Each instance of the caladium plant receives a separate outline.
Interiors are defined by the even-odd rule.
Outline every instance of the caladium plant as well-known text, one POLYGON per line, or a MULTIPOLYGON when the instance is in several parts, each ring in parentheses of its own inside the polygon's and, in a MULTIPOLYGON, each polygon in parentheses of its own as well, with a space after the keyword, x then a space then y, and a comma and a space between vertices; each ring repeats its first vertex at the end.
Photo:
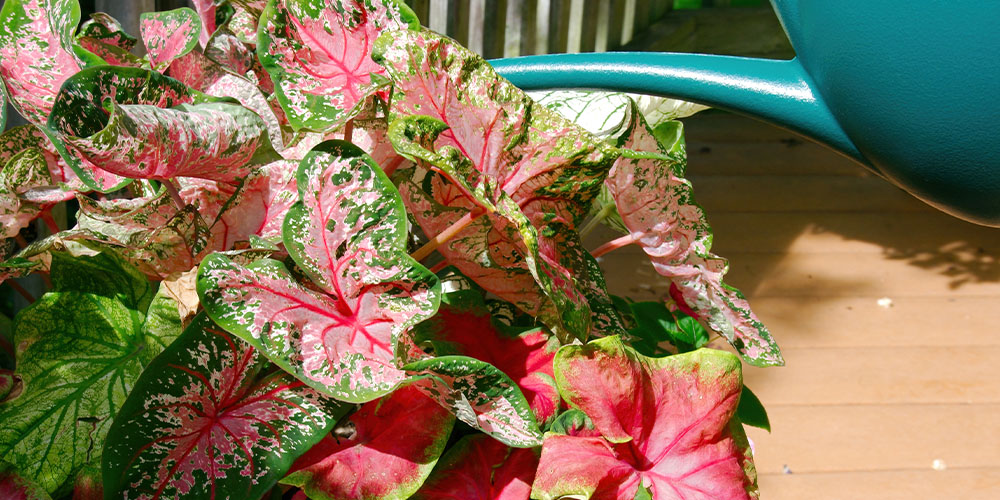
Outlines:
POLYGON ((530 96, 503 79, 484 60, 451 40, 422 29, 412 10, 398 0, 198 0, 188 9, 142 14, 139 33, 127 34, 117 20, 98 12, 81 25, 77 0, 7 0, 0 13, 0 95, 29 123, 0 134, 0 280, 27 305, 0 318, 0 496, 16 498, 292 498, 355 499, 756 498, 756 474, 742 425, 770 426, 762 405, 742 383, 740 357, 717 348, 713 333, 727 339, 746 363, 763 366, 783 364, 775 341, 738 291, 722 281, 727 262, 710 251, 711 229, 687 182, 680 116, 698 110, 686 103, 626 94, 561 92, 530 96), (609 294, 597 257, 627 244, 640 245, 670 292, 655 302, 639 302, 609 294), (600 221, 627 234, 604 245, 588 245, 583 237, 600 221), (132 53, 141 40, 145 56, 132 53))

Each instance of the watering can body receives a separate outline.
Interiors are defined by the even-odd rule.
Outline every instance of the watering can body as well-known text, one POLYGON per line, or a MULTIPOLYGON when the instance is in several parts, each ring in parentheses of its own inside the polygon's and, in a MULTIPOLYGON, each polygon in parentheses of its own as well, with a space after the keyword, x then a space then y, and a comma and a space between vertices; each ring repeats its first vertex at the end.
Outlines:
POLYGON ((925 0, 917 2, 897 0, 846 2, 839 0, 771 0, 798 56, 790 62, 694 54, 646 53, 566 54, 524 57, 492 61, 500 73, 522 88, 591 88, 646 93, 689 100, 752 116, 804 135, 851 158, 933 206, 961 218, 984 225, 1000 227, 1000 27, 1000 0, 925 0))

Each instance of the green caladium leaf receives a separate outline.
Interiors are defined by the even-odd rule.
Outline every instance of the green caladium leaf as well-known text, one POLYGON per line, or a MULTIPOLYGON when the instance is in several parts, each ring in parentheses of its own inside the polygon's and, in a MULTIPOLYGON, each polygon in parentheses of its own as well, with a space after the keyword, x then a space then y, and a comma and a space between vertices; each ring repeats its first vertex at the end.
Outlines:
POLYGON ((406 219, 399 195, 388 179, 359 148, 343 141, 328 141, 319 145, 300 162, 297 179, 300 202, 291 208, 285 219, 283 233, 286 250, 312 284, 303 287, 281 263, 265 259, 245 268, 220 255, 211 255, 200 264, 198 290, 206 311, 222 327, 251 343, 277 364, 316 389, 346 401, 366 402, 391 392, 407 377, 397 366, 396 359, 409 360, 413 344, 403 334, 410 326, 434 314, 439 303, 438 279, 406 254, 406 219))
POLYGON ((31 123, 44 124, 52 110, 56 95, 65 80, 80 70, 81 64, 73 50, 73 32, 80 18, 80 10, 77 0, 11 0, 5 2, 0 10, 0 75, 9 93, 8 97, 16 110, 31 123))
POLYGON ((690 182, 682 177, 684 156, 668 156, 637 112, 634 119, 626 146, 637 153, 627 154, 618 160, 608 177, 607 184, 624 222, 638 245, 647 253, 656 271, 671 280, 670 293, 678 309, 700 321, 708 329, 725 336, 749 363, 758 366, 780 365, 784 363, 778 347, 767 329, 752 312, 746 299, 738 290, 725 284, 722 280, 728 269, 728 261, 711 253, 712 232, 702 210, 694 201, 690 182))
POLYGON ((569 495, 580 498, 634 498, 641 486, 648 488, 652 498, 706 498, 757 499, 756 473, 743 429, 735 415, 742 385, 740 359, 728 352, 703 349, 689 353, 657 358, 643 356, 627 346, 616 336, 596 340, 586 345, 563 346, 555 358, 555 373, 560 392, 569 405, 587 414, 600 436, 546 433, 536 478, 533 484, 532 497, 542 500, 562 498, 569 495))
POLYGON ((385 75, 384 69, 371 60, 372 46, 380 33, 396 30, 419 29, 419 24, 414 14, 401 0, 271 0, 262 14, 258 34, 258 56, 274 81, 277 95, 290 123, 296 130, 304 128, 320 131, 336 128, 354 115, 353 109, 375 90, 371 75, 385 75))
POLYGON ((136 38, 125 32, 120 23, 116 19, 105 13, 100 12, 90 14, 91 19, 82 24, 75 37, 77 44, 99 57, 109 64, 119 66, 139 67, 143 64, 141 59, 130 52, 137 42, 136 38))
POLYGON ((616 320, 602 311, 610 301, 603 287, 603 278, 589 274, 597 268, 575 240, 574 227, 588 209, 617 153, 615 149, 531 100, 525 94, 498 76, 484 60, 450 41, 429 33, 398 32, 386 33, 377 43, 372 58, 384 65, 394 83, 390 137, 398 152, 445 174, 455 193, 442 197, 443 190, 433 190, 421 198, 413 188, 421 183, 417 169, 412 171, 413 185, 403 189, 413 214, 427 234, 436 234, 471 211, 485 211, 492 224, 471 224, 450 244, 438 249, 450 262, 485 288, 541 317, 563 338, 588 336, 594 324, 599 333, 614 333, 616 320), (494 242, 500 242, 488 255, 493 259, 485 259, 483 253, 494 242), (538 285, 528 286, 527 273, 538 285), (435 205, 463 210, 444 211, 435 205), (514 291, 508 277, 517 278, 514 291), (591 304, 598 309, 592 319, 591 304))
POLYGON ((633 339, 630 345, 641 353, 650 356, 658 356, 671 353, 663 348, 661 344, 670 343, 681 353, 695 350, 707 344, 709 340, 708 332, 693 318, 679 311, 670 311, 662 301, 629 303, 629 307, 636 324, 629 332, 633 339))
POLYGON ((466 436, 452 446, 439 463, 423 486, 412 498, 416 500, 473 499, 508 500, 528 499, 538 460, 533 449, 513 449, 482 434, 466 436))
POLYGON ((413 387, 403 387, 380 399, 365 404, 333 435, 328 435, 295 463, 290 474, 280 482, 301 488, 309 498, 319 499, 358 500, 367 499, 406 500, 419 488, 437 462, 448 441, 455 419, 448 411, 413 387))
POLYGON ((417 379, 414 385, 447 408, 460 420, 510 446, 522 448, 528 448, 540 445, 542 436, 531 408, 517 384, 504 373, 489 363, 465 356, 440 356, 409 363, 403 367, 411 377, 417 379))
POLYGON ((196 46, 202 30, 202 25, 197 13, 189 8, 183 7, 171 11, 153 12, 148 12, 140 14, 140 29, 143 42, 147 50, 147 56, 153 69, 162 71, 174 60, 193 50, 196 46))
POLYGON ((170 321, 169 308, 164 311, 160 304, 154 310, 150 304, 165 297, 156 298, 146 279, 118 257, 106 254, 75 258, 54 252, 52 266, 53 292, 45 294, 15 318, 16 372, 25 385, 19 396, 0 404, 0 454, 13 464, 24 477, 38 482, 46 491, 54 492, 82 466, 99 456, 111 422, 142 369, 176 334, 170 321), (149 313, 158 318, 150 322, 149 313))
POLYGON ((218 328, 203 314, 196 318, 178 339, 153 361, 138 380, 111 427, 102 466, 107 494, 119 498, 207 498, 217 494, 259 498, 283 476, 295 459, 323 437, 350 407, 322 395, 281 371, 267 375, 268 361, 252 347, 218 328))
POLYGON ((51 496, 42 488, 36 483, 21 476, 15 468, 5 461, 0 460, 0 498, 8 500, 51 500, 51 496))
POLYGON ((737 409, 737 416, 743 424, 760 428, 770 432, 771 430, 769 419, 765 408, 757 396, 748 388, 744 386, 741 393, 739 405, 737 409))

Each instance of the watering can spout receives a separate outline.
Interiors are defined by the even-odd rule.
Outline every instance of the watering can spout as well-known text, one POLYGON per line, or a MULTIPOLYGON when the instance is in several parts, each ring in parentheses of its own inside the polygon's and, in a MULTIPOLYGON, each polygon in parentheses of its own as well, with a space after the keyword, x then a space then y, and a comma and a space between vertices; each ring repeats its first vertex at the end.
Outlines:
POLYGON ((695 54, 667 53, 588 53, 584 54, 563 54, 496 60, 491 62, 501 74, 522 89, 581 88, 633 92, 687 100, 750 116, 803 135, 829 147, 868 167, 873 168, 846 134, 812 85, 809 76, 796 59, 784 61, 695 54))

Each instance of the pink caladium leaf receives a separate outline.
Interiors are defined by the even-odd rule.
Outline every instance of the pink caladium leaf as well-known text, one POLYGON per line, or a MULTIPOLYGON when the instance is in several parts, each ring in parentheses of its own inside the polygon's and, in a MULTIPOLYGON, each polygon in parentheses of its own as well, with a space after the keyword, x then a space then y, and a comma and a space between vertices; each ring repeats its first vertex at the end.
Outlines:
POLYGON ((4 3, 0 15, 0 76, 7 89, 10 102, 17 111, 31 123, 44 124, 52 109, 56 95, 65 80, 80 70, 81 64, 73 52, 73 31, 81 18, 77 0, 9 0, 4 3))
MULTIPOLYGON (((443 223, 441 210, 433 206, 485 210, 492 223, 475 225, 458 234, 464 245, 446 245, 441 252, 450 262, 485 288, 535 314, 542 310, 541 318, 563 338, 587 338, 593 323, 601 323, 598 332, 608 334, 603 323, 613 324, 614 315, 601 277, 588 275, 597 268, 585 251, 562 252, 560 243, 574 239, 572 228, 587 211, 618 151, 543 106, 536 106, 524 93, 498 76, 484 60, 447 39, 428 33, 394 32, 379 39, 372 58, 384 65, 394 84, 390 138, 399 153, 444 173, 458 191, 445 194, 443 190, 432 190, 420 207, 411 210, 425 231, 431 235, 443 223), (489 251, 490 260, 483 259, 489 241, 503 243, 489 251), (515 290, 505 278, 512 274, 520 276, 515 290), (526 275, 530 275, 539 286, 528 286, 526 275), (488 261, 489 272, 475 271, 488 261), (606 312, 591 312, 592 305, 606 312)), ((444 217, 464 216, 463 211, 454 211, 444 217)))
POLYGON ((352 110, 374 90, 372 75, 385 75, 384 69, 371 60, 372 47, 380 33, 395 30, 418 29, 417 18, 401 0, 277 0, 269 3, 260 20, 258 54, 262 63, 274 80, 277 96, 293 128, 325 131, 336 128, 352 116, 352 110))
POLYGON ((413 496, 413 500, 528 500, 538 461, 534 450, 511 448, 500 442, 483 435, 471 435, 465 437, 450 448, 448 452, 441 460, 421 489, 413 496))
POLYGON ((625 144, 630 149, 651 154, 626 154, 617 161, 606 182, 622 220, 636 242, 650 258, 656 271, 671 280, 670 293, 678 308, 698 320, 707 328, 725 336, 749 363, 758 366, 784 365, 779 348, 767 329, 750 309, 748 302, 740 292, 722 281, 728 269, 728 261, 711 253, 712 233, 703 211, 694 201, 690 182, 682 177, 685 161, 682 155, 667 156, 637 111, 625 144))
POLYGON ((191 90, 180 82, 148 70, 113 66, 100 66, 83 70, 66 80, 53 105, 53 111, 46 126, 41 129, 48 137, 65 162, 71 167, 83 183, 91 189, 108 192, 120 189, 131 180, 100 168, 64 140, 67 136, 72 137, 89 136, 101 130, 108 121, 109 110, 105 108, 105 104, 142 104, 160 107, 170 107, 194 101, 191 90))
POLYGON ((557 499, 569 495, 579 498, 604 499, 634 498, 641 484, 657 499, 757 499, 756 473, 742 426, 735 415, 742 387, 740 359, 726 352, 706 349, 660 358, 645 357, 623 344, 619 336, 597 339, 586 345, 563 346, 558 353, 555 362, 555 373, 560 392, 570 405, 589 416, 601 437, 546 434, 532 496, 541 500, 557 499))
POLYGON ((405 359, 411 343, 402 335, 410 326, 436 313, 439 300, 439 280, 406 254, 406 215, 397 191, 369 157, 351 143, 330 140, 317 146, 300 164, 296 180, 300 201, 289 210, 283 229, 284 246, 299 268, 311 281, 308 287, 301 285, 282 264, 265 259, 245 268, 219 255, 208 256, 199 267, 198 292, 207 311, 220 325, 259 348, 272 361, 313 387, 344 401, 366 402, 393 391, 407 376, 396 364, 397 349, 405 359))
POLYGON ((552 364, 557 346, 549 335, 539 328, 524 328, 513 331, 508 327, 502 331, 492 320, 490 314, 478 290, 445 293, 439 313, 417 326, 414 332, 414 339, 418 344, 429 343, 433 346, 435 355, 459 355, 471 357, 489 363, 510 377, 520 388, 539 422, 545 422, 553 418, 558 410, 560 400, 555 384, 552 364))
POLYGON ((367 403, 351 416, 348 422, 326 437, 298 460, 282 483, 299 487, 311 498, 322 499, 355 500, 369 499, 402 500, 409 498, 423 483, 437 462, 447 442, 455 420, 450 413, 413 387, 404 387, 378 400, 367 403))
POLYGON ((193 50, 197 45, 199 37, 202 31, 202 24, 197 13, 189 8, 184 7, 169 11, 148 12, 140 14, 140 29, 143 42, 147 50, 147 56, 153 69, 162 70, 169 66, 172 61, 193 50))
POLYGON ((297 163, 287 160, 278 160, 255 171, 243 181, 238 191, 226 201, 226 205, 211 225, 211 233, 209 247, 218 250, 226 250, 234 248, 238 242, 248 241, 251 235, 271 240, 280 239, 282 232, 282 224, 289 210, 298 201, 296 175, 297 163))
POLYGON ((77 32, 75 39, 80 46, 96 55, 109 64, 118 66, 141 67, 143 63, 142 59, 134 55, 130 52, 137 42, 136 38, 125 32, 120 23, 116 19, 105 13, 99 12, 90 14, 91 19, 85 22, 77 32))
POLYGON ((265 376, 269 363, 254 348, 218 328, 204 315, 199 315, 177 340, 152 361, 137 381, 112 425, 106 442, 102 467, 108 497, 133 499, 242 497, 259 498, 276 484, 296 459, 326 434, 350 407, 320 394, 281 371, 265 376))

